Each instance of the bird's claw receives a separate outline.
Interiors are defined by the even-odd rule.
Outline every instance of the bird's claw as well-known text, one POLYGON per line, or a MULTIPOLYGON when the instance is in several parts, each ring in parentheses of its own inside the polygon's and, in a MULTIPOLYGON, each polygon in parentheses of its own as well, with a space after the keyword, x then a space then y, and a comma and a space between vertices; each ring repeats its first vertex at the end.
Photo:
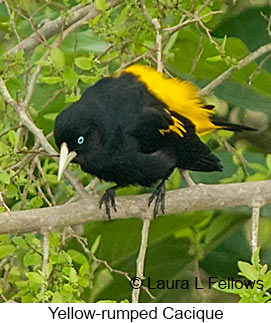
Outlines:
POLYGON ((106 191, 102 197, 99 202, 99 207, 101 208, 103 204, 105 205, 106 213, 109 219, 110 220, 111 220, 110 211, 112 207, 114 211, 117 212, 117 210, 115 200, 115 189, 113 188, 111 188, 107 190, 106 191))
POLYGON ((152 194, 149 199, 148 205, 149 207, 154 200, 155 200, 154 208, 153 213, 155 219, 157 215, 159 210, 159 205, 161 210, 161 211, 164 215, 165 211, 165 181, 163 180, 157 187, 155 191, 152 194))

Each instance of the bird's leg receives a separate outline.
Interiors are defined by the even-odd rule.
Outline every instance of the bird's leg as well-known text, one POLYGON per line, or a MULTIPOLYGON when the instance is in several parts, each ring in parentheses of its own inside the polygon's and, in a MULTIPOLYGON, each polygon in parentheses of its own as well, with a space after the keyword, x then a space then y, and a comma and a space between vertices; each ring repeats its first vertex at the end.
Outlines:
POLYGON ((150 206, 154 199, 155 200, 154 211, 153 209, 154 218, 156 218, 156 214, 157 216, 159 209, 159 205, 163 215, 165 212, 165 179, 163 179, 156 189, 152 194, 149 199, 148 206, 150 206))
POLYGON ((101 208, 103 204, 105 205, 106 213, 110 221, 111 219, 110 212, 111 206, 116 213, 117 211, 115 200, 115 191, 118 187, 118 185, 117 185, 113 187, 106 190, 106 191, 102 197, 99 202, 99 207, 101 208))

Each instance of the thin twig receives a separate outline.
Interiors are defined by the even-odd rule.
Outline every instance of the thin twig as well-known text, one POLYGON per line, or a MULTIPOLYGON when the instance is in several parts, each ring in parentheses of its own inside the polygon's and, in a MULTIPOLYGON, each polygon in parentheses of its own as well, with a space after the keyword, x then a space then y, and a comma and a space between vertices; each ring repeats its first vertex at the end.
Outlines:
POLYGON ((56 201, 54 196, 51 190, 50 186, 46 177, 44 173, 44 171, 41 165, 41 163, 40 158, 37 158, 36 156, 36 165, 42 177, 48 194, 50 198, 52 203, 51 203, 47 200, 48 207, 49 206, 56 205, 56 201))
POLYGON ((251 243, 252 253, 254 253, 258 247, 258 240, 259 228, 260 212, 261 208, 258 206, 256 206, 252 208, 252 212, 251 225, 252 223, 251 230, 251 243))
POLYGON ((224 12, 221 10, 218 11, 213 11, 208 13, 201 16, 195 16, 197 15, 191 17, 191 18, 184 21, 181 20, 177 25, 170 27, 164 28, 163 30, 169 33, 169 37, 170 36, 177 31, 190 24, 194 22, 199 22, 208 17, 212 15, 220 14, 224 12))
MULTIPOLYGON (((46 229, 43 233, 42 231, 43 237, 43 254, 42 271, 43 275, 45 275, 46 269, 47 264, 49 259, 49 246, 50 248, 49 241, 49 233, 46 229)), ((41 293, 43 293, 46 285, 42 284, 41 289, 41 293)))
MULTIPOLYGON (((141 234, 141 243, 139 252, 136 263, 136 278, 143 282, 144 278, 144 269, 145 259, 148 243, 148 238, 150 227, 150 222, 152 222, 148 219, 144 219, 141 234)), ((139 302, 140 288, 133 288, 132 295, 132 301, 133 303, 137 303, 139 302)))
POLYGON ((153 24, 153 19, 149 14, 146 7, 145 2, 144 0, 140 0, 140 3, 143 14, 148 22, 151 24, 153 24))
POLYGON ((266 62, 267 61, 270 59, 271 55, 271 53, 269 53, 258 65, 257 67, 253 72, 248 78, 247 84, 249 85, 247 86, 251 86, 252 80, 257 74, 261 72, 263 66, 266 62))
POLYGON ((21 43, 21 38, 19 34, 18 33, 16 25, 14 18, 10 9, 9 3, 5 0, 3 0, 4 3, 7 10, 8 14, 10 18, 10 22, 11 22, 14 33, 19 43, 20 41, 21 43))
POLYGON ((15 126, 14 126, 2 131, 0 134, 0 138, 1 137, 5 135, 10 131, 12 130, 16 130, 24 126, 20 125, 17 125, 15 126))
POLYGON ((0 204, 2 204, 4 208, 5 208, 8 213, 12 212, 11 211, 10 209, 5 202, 3 197, 3 193, 1 191, 0 194, 0 204))
POLYGON ((18 151, 19 150, 21 137, 22 137, 25 129, 22 127, 18 127, 16 135, 17 138, 14 146, 14 153, 17 153, 18 151))
POLYGON ((269 17, 262 12, 261 13, 262 17, 267 21, 267 27, 266 29, 269 37, 271 37, 271 14, 269 14, 269 17))
POLYGON ((180 172, 183 178, 186 183, 187 186, 190 187, 196 185, 194 181, 192 179, 188 171, 186 170, 180 170, 180 172))
POLYGON ((204 2, 201 6, 196 12, 196 15, 200 15, 203 10, 209 5, 212 0, 208 0, 204 2))
POLYGON ((156 32, 156 37, 155 48, 157 55, 157 69, 160 73, 161 72, 163 71, 162 56, 162 31, 161 22, 156 18, 153 19, 149 14, 144 0, 140 0, 140 3, 143 14, 148 22, 153 25, 156 32))
MULTIPOLYGON (((148 239, 151 219, 144 219, 143 221, 141 235, 141 241, 140 248, 136 262, 136 277, 141 283, 144 279, 144 270, 145 258, 147 250, 148 244, 148 239)), ((162 73, 163 72, 162 53, 162 43, 161 22, 157 18, 153 19, 149 16, 144 0, 140 1, 143 13, 147 20, 154 26, 156 33, 156 45, 155 45, 157 57, 157 70, 162 73)), ((140 288, 136 288, 133 284, 132 297, 132 303, 138 303, 139 301, 140 291, 142 287, 142 284, 140 284, 140 288)))
POLYGON ((246 178, 248 175, 248 171, 247 173, 246 167, 250 167, 249 166, 248 162, 244 159, 242 155, 237 152, 234 147, 230 145, 228 141, 225 138, 222 142, 226 149, 232 153, 232 155, 236 157, 240 163, 242 170, 246 178))

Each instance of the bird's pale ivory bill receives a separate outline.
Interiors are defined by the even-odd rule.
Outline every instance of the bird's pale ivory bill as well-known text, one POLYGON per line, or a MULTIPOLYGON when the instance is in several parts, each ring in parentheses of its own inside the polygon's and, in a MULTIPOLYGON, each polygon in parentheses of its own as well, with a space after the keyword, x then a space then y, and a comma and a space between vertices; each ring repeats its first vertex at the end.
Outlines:
POLYGON ((74 151, 69 152, 68 148, 67 143, 63 142, 61 145, 60 151, 60 155, 58 173, 58 182, 61 178, 61 177, 65 170, 68 164, 76 157, 77 153, 74 151))

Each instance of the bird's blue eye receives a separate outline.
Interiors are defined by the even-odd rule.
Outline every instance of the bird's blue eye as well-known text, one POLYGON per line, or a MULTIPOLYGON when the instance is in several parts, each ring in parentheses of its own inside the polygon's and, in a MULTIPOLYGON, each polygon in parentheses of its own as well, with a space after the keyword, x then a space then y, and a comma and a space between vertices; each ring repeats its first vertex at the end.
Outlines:
POLYGON ((83 144, 84 142, 84 138, 85 137, 82 136, 78 137, 77 141, 79 145, 83 144))

